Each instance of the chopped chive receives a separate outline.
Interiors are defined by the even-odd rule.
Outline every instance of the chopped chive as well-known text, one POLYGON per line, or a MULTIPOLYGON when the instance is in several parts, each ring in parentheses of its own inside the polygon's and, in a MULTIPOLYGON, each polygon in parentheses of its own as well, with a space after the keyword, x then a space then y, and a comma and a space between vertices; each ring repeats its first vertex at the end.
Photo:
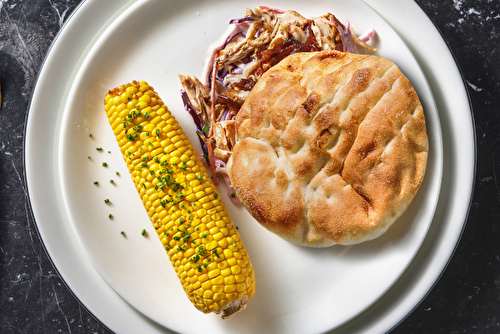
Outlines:
POLYGON ((126 233, 123 231, 121 231, 120 234, 124 235, 126 233))
POLYGON ((108 166, 106 162, 104 162, 103 161, 102 166, 107 167, 108 166))
POLYGON ((111 183, 114 183, 114 180, 112 179, 111 178, 109 182, 111 183))
POLYGON ((101 151, 104 150, 100 147, 97 147, 96 149, 97 151, 101 151))
POLYGON ((116 175, 120 175, 118 171, 115 172, 116 175))
POLYGON ((109 205, 110 201, 109 199, 105 199, 104 201, 107 205, 108 203, 109 205))
POLYGON ((110 213, 108 216, 109 219, 112 219, 113 217, 112 213, 111 215, 110 213))
POLYGON ((98 181, 94 181, 94 185, 98 185, 98 181))
POLYGON ((218 253, 217 249, 213 249, 212 251, 212 255, 213 253, 217 258, 221 258, 220 257, 218 253))
POLYGON ((143 237, 146 233, 146 231, 144 228, 141 232, 141 234, 143 237))
POLYGON ((92 133, 89 133, 89 137, 91 138, 92 137, 92 133))

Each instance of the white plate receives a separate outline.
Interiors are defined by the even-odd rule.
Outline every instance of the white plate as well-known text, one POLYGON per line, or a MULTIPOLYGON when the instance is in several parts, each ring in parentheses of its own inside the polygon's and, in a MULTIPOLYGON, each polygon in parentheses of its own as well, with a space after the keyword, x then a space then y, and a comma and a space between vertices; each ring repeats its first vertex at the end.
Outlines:
MULTIPOLYGON (((73 16, 54 45, 43 69, 35 92, 27 125, 26 150, 26 172, 33 210, 43 240, 55 264, 76 295, 111 328, 119 332, 136 332, 138 328, 161 332, 166 331, 141 315, 116 296, 89 264, 89 257, 101 274, 115 290, 141 312, 161 323, 183 332, 196 330, 233 331, 266 329, 279 331, 304 328, 304 316, 320 310, 322 316, 316 327, 307 328, 313 332, 336 327, 361 312, 388 290, 410 261, 426 233, 437 200, 441 167, 439 119, 435 110, 427 115, 431 140, 430 174, 409 213, 403 217, 415 219, 391 231, 380 240, 349 248, 335 247, 328 250, 307 250, 289 245, 269 234, 265 235, 267 244, 280 251, 263 253, 255 235, 260 229, 241 209, 229 206, 233 216, 238 216, 238 224, 258 274, 258 293, 238 320, 225 322, 193 312, 185 298, 155 238, 144 239, 139 233, 143 226, 149 226, 124 167, 102 120, 102 95, 108 87, 136 78, 146 79, 157 88, 188 133, 192 126, 182 111, 178 96, 177 73, 198 74, 201 70, 205 46, 225 28, 226 21, 220 23, 212 18, 217 15, 239 17, 243 7, 237 3, 215 9, 204 2, 195 8, 190 4, 164 12, 156 10, 170 3, 151 1, 133 5, 127 3, 102 5, 89 0, 73 16), (375 291, 361 292, 338 288, 344 279, 361 276, 358 272, 344 274, 342 270, 362 267, 369 261, 367 272, 377 275, 369 283, 375 291), (130 52, 110 65, 110 60, 125 41, 139 39, 128 25, 149 32, 145 40, 129 48, 130 52), (182 61, 189 60, 189 67, 176 66, 170 61, 172 45, 182 46, 186 43, 192 47, 185 48, 182 61), (310 280, 280 279, 296 269, 285 264, 292 258, 311 273, 298 273, 310 280), (194 39, 186 42, 186 35, 162 33, 174 23, 181 24, 192 22, 183 32, 194 39), (304 287, 303 281, 329 287, 328 291, 304 287), (154 41, 159 53, 151 53, 140 47, 154 41), (178 312, 191 321, 187 325, 169 315, 178 312), (314 275, 323 270, 336 275, 327 280, 314 275), (163 45, 160 40, 183 38, 177 44, 163 45), (385 264, 389 274, 384 276, 376 265, 385 264), (116 206, 106 207, 102 201, 108 196, 116 206), (85 19, 90 17, 97 23, 87 29, 85 19), (62 58, 64 47, 72 47, 74 51, 62 58), (271 271, 270 264, 273 259, 283 261, 271 271), (42 97, 47 93, 58 102, 50 102, 42 97), (48 131, 48 142, 37 140, 48 131), (114 188, 107 181, 110 177, 118 181, 114 188), (106 169, 99 165, 104 159, 111 165, 106 169), (96 189, 92 183, 98 178, 102 186, 96 189), (129 237, 125 239, 118 233, 124 229, 129 237), (106 152, 95 152, 96 146, 102 146, 106 152), (108 213, 114 213, 115 220, 108 221, 108 213), (43 156, 52 158, 40 165, 43 156), (68 95, 71 86, 78 93, 68 95), (94 135, 93 140, 88 137, 90 127, 94 135), (73 270, 73 262, 81 265, 73 270), (120 169, 120 178, 113 174, 120 169), (174 297, 158 298, 163 294, 174 297), (74 242, 77 237, 83 246, 74 242), (325 268, 325 264, 338 266, 325 268)), ((445 264, 455 245, 465 218, 465 212, 448 212, 448 205, 456 202, 466 209, 469 200, 452 193, 441 194, 440 224, 425 241, 426 249, 419 252, 409 269, 422 267, 409 283, 401 286, 406 274, 395 285, 406 293, 388 301, 385 296, 394 295, 395 286, 376 304, 385 306, 384 310, 370 308, 340 329, 353 327, 389 328, 402 318, 428 290, 445 264), (446 223, 452 216, 462 223, 457 226, 446 223), (435 247, 445 251, 437 255, 432 251, 435 247), (438 268, 431 270, 428 264, 439 264, 438 268), (395 299, 403 306, 395 309, 395 299), (455 231, 445 237, 442 231, 455 231)), ((461 190, 470 195, 474 152, 469 109, 466 103, 456 108, 463 121, 447 124, 447 135, 464 142, 464 154, 471 159, 456 167, 447 180, 461 175, 461 190), (464 130, 458 138, 452 128, 464 130)), ((414 82, 426 108, 432 110, 432 97, 419 70, 393 57, 409 51, 385 49, 396 37, 379 48, 382 55, 395 61, 414 82)), ((341 6, 333 11, 343 20, 347 17, 360 32, 374 25, 383 38, 385 31, 371 11, 369 21, 356 22, 358 15, 341 6)), ((449 112, 450 100, 438 90, 441 117, 449 112)), ((315 14, 326 5, 318 3, 318 7, 296 8, 307 14, 315 14)), ((376 1, 371 4, 392 13, 403 8, 395 3, 390 9, 376 1)), ((424 61, 431 76, 431 85, 436 86, 435 68, 424 61)), ((449 73, 457 75, 456 68, 448 54, 449 73)), ((443 48, 443 42, 427 27, 437 46, 443 48)), ((445 158, 456 160, 452 146, 445 158)), ((364 287, 349 280, 346 286, 364 287)), ((357 13, 367 8, 358 4, 357 13)), ((457 91, 465 93, 459 80, 459 86, 457 91)), ((413 53, 421 54, 423 49, 417 48, 413 53)))
MULTIPOLYGON (((442 168, 442 142, 438 115, 430 89, 417 63, 403 42, 386 22, 365 3, 358 1, 335 0, 328 6, 321 4, 305 6, 295 2, 291 7, 309 16, 321 14, 335 8, 335 14, 345 22, 348 18, 352 25, 362 31, 374 28, 377 32, 378 55, 391 59, 400 66, 414 84, 425 108, 431 150, 425 180, 414 202, 396 224, 382 237, 374 241, 350 247, 339 246, 326 249, 309 249, 295 246, 264 230, 243 208, 226 201, 228 209, 239 230, 253 263, 256 274, 256 294, 244 312, 222 324, 218 318, 201 314, 188 301, 148 218, 130 177, 103 110, 103 98, 109 89, 132 80, 146 80, 155 87, 194 143, 198 143, 190 115, 184 111, 180 97, 179 73, 201 75, 207 49, 227 28, 229 19, 242 17, 246 5, 255 6, 259 3, 224 2, 214 3, 193 2, 172 8, 172 2, 158 1, 141 1, 132 6, 111 25, 93 47, 75 78, 63 115, 58 159, 64 203, 78 238, 98 272, 117 293, 138 310, 162 325, 183 333, 220 333, 233 331, 232 323, 243 327, 241 332, 316 333, 336 328, 359 314, 384 294, 408 266, 422 243, 432 220, 440 188, 442 168), (150 237, 144 239, 140 232, 145 227, 150 237), (108 197, 112 204, 103 204, 108 197)), ((271 5, 284 9, 284 2, 271 5)))

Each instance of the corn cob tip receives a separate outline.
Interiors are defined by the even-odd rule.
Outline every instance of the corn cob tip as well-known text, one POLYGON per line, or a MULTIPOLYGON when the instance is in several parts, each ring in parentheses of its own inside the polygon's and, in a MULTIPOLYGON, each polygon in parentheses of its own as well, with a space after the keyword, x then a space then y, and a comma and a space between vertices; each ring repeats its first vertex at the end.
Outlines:
POLYGON ((247 305, 248 295, 241 296, 242 297, 232 301, 225 307, 221 310, 219 311, 215 311, 216 314, 221 314, 222 319, 226 319, 230 317, 234 314, 245 309, 247 305))

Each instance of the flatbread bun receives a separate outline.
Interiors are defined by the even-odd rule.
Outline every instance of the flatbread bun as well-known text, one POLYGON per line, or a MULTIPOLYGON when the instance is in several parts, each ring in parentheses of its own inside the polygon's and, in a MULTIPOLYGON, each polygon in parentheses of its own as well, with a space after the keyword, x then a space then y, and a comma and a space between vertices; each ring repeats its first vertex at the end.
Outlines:
POLYGON ((337 244, 354 244, 373 239, 384 233, 408 207, 421 185, 426 167, 428 143, 423 109, 413 86, 394 63, 386 59, 370 55, 357 55, 329 50, 291 55, 266 72, 255 85, 236 117, 236 144, 228 164, 228 174, 238 196, 251 215, 267 229, 296 244, 314 247, 322 247, 337 244))

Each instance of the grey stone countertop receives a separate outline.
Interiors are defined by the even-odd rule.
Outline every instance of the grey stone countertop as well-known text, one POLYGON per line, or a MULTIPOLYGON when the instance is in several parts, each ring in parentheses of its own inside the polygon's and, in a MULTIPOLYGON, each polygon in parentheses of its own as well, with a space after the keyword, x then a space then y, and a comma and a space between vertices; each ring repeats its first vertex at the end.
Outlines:
MULTIPOLYGON (((0 333, 109 333, 108 329, 102 324, 77 300, 58 275, 50 260, 38 235, 36 225, 31 216, 24 178, 23 163, 24 127, 29 104, 39 71, 52 42, 65 21, 79 4, 79 0, 0 0, 0 67, 2 102, 0 112, 0 333)), ((500 0, 416 0, 438 28, 452 51, 462 72, 469 95, 475 119, 477 158, 475 186, 467 223, 460 242, 450 262, 435 286, 410 315, 394 329, 392 333, 500 333, 500 65, 500 0)))

